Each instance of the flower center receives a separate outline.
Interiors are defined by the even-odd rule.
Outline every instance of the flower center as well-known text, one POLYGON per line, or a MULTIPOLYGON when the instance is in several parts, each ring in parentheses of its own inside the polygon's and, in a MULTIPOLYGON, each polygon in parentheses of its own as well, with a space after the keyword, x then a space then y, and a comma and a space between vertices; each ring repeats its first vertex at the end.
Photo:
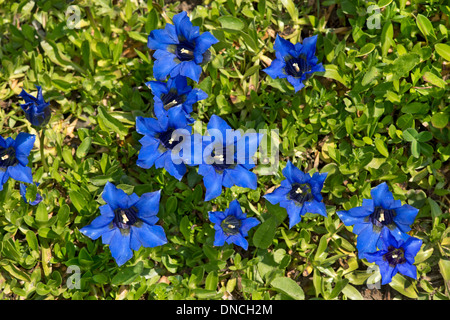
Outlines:
POLYGON ((172 107, 181 104, 185 101, 185 95, 181 95, 181 96, 178 95, 176 90, 171 90, 166 94, 162 94, 161 97, 160 97, 163 103, 164 107, 165 110, 169 110, 172 107))
POLYGON ((238 218, 233 215, 229 215, 222 221, 221 226, 225 234, 230 235, 235 235, 239 233, 239 230, 241 226, 241 222, 238 218))
POLYGON ((404 248, 395 248, 392 246, 388 246, 388 251, 385 255, 384 253, 383 259, 389 263, 389 265, 393 266, 393 267, 399 264, 402 264, 406 262, 406 258, 404 256, 404 248))
POLYGON ((177 145, 182 142, 183 139, 179 139, 180 137, 176 135, 172 135, 175 130, 176 129, 170 128, 167 131, 160 133, 158 138, 163 146, 167 149, 171 150, 177 145))
POLYGON ((223 146, 221 150, 219 147, 219 150, 215 149, 212 151, 211 156, 214 160, 213 164, 212 164, 216 171, 220 171, 220 172, 233 166, 233 163, 228 163, 227 158, 227 148, 223 146))
POLYGON ((302 205, 306 202, 310 201, 313 199, 313 195, 312 195, 310 186, 309 184, 305 184, 293 183, 292 188, 289 193, 289 199, 290 199, 296 202, 300 205, 302 205))
POLYGON ((138 210, 135 206, 125 209, 119 208, 114 211, 115 215, 113 220, 113 224, 117 227, 121 229, 127 229, 131 226, 135 224, 138 220, 137 216, 138 210))
POLYGON ((177 45, 176 50, 176 54, 177 58, 181 61, 189 61, 194 59, 194 45, 191 43, 187 41, 183 41, 177 45))
POLYGON ((302 56, 296 58, 292 58, 288 60, 286 60, 286 63, 285 70, 287 74, 297 78, 301 77, 303 73, 311 70, 311 67, 308 65, 306 57, 304 55, 300 55, 302 56))
POLYGON ((1 169, 5 169, 8 167, 17 165, 19 162, 17 158, 16 157, 16 153, 14 148, 12 147, 6 148, 0 147, 0 167, 1 169))
POLYGON ((393 219, 396 215, 395 210, 388 209, 384 209, 384 208, 377 206, 379 207, 375 207, 374 212, 369 216, 372 223, 378 227, 382 227, 390 224, 393 223, 393 219))

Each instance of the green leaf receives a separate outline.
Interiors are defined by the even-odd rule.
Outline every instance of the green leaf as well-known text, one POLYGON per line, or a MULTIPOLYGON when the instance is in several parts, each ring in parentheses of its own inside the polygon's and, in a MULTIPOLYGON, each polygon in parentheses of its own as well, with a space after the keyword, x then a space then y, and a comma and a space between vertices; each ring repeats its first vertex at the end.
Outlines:
POLYGON ((180 223, 180 227, 179 227, 181 232, 185 238, 188 243, 190 240, 190 227, 189 218, 187 215, 182 218, 180 223))
POLYGON ((208 290, 217 290, 219 279, 218 275, 216 271, 211 271, 207 276, 205 282, 205 289, 208 290))
POLYGON ((120 135, 118 136, 124 137, 128 132, 128 131, 123 124, 104 109, 104 107, 100 106, 98 108, 98 114, 99 118, 98 118, 100 126, 105 126, 110 129, 120 135))
POLYGON ((325 69, 325 73, 324 73, 323 77, 327 77, 335 80, 339 82, 345 86, 348 87, 349 85, 348 77, 342 73, 336 65, 324 65, 325 69))
POLYGON ((121 285, 127 285, 132 283, 136 281, 140 274, 143 270, 143 262, 139 261, 137 265, 128 267, 126 267, 118 272, 111 280, 111 284, 116 286, 121 285))
POLYGON ((447 288, 447 295, 450 291, 450 260, 439 259, 439 266, 443 279, 444 277, 445 284, 447 288))
POLYGON ((363 56, 367 55, 374 50, 376 46, 372 43, 367 43, 362 47, 356 56, 357 57, 363 56))
POLYGON ((412 299, 416 299, 418 298, 417 291, 414 285, 408 280, 404 278, 401 274, 397 273, 392 279, 392 280, 389 284, 391 287, 400 293, 412 299))
POLYGON ((92 138, 90 137, 86 137, 78 147, 76 151, 76 155, 79 159, 83 159, 88 153, 92 143, 92 138))
POLYGON ((431 122, 434 127, 441 129, 445 128, 448 124, 450 115, 448 113, 440 112, 436 112, 431 118, 431 122))
POLYGON ((38 242, 36 235, 33 231, 30 230, 26 232, 26 239, 28 244, 31 249, 35 251, 39 251, 39 247, 38 242))
POLYGON ((304 292, 302 288, 292 279, 287 277, 278 277, 271 281, 270 285, 278 291, 282 292, 287 295, 296 300, 304 300, 305 298, 304 292))
POLYGON ((353 286, 349 284, 348 284, 342 289, 342 293, 348 298, 352 300, 364 300, 363 296, 361 295, 360 291, 353 286))
POLYGON ((316 261, 320 263, 326 258, 328 254, 326 251, 328 243, 328 235, 323 235, 320 240, 318 245, 317 250, 315 254, 314 261, 316 261))
POLYGON ((440 43, 439 43, 435 45, 435 49, 438 54, 443 58, 448 61, 450 61, 450 46, 446 44, 440 43))
POLYGON ((73 190, 69 192, 69 197, 72 203, 80 214, 84 207, 86 207, 86 200, 82 194, 77 191, 73 190))
POLYGON ((244 29, 245 25, 245 23, 241 20, 237 18, 230 15, 226 15, 228 16, 220 16, 218 19, 222 27, 222 28, 232 30, 239 31, 244 29))
POLYGON ((409 72, 420 62, 420 55, 416 53, 412 52, 403 55, 394 60, 394 62, 389 66, 386 69, 390 71, 393 75, 393 80, 399 80, 400 78, 409 76, 409 72))
POLYGON ((426 37, 427 41, 430 36, 436 39, 436 37, 433 26, 429 19, 423 15, 418 13, 416 22, 418 27, 424 36, 426 37))
POLYGON ((330 294, 328 297, 328 299, 333 299, 337 297, 341 292, 348 284, 349 283, 349 279, 343 278, 345 279, 339 279, 335 284, 335 285, 330 294))
POLYGON ((261 224, 256 230, 253 236, 253 243, 257 248, 266 249, 272 244, 273 239, 275 235, 276 229, 278 224, 276 218, 272 216, 261 224))
POLYGON ((294 22, 298 20, 298 10, 295 4, 292 0, 281 0, 282 5, 285 7, 289 14, 291 18, 294 22))
POLYGON ((428 131, 423 131, 419 133, 416 138, 418 142, 426 142, 432 139, 433 137, 432 133, 428 131))
POLYGON ((423 76, 423 78, 425 81, 434 85, 441 88, 445 88, 447 85, 447 84, 442 78, 438 76, 433 73, 429 72, 425 72, 423 76))
POLYGON ((376 138, 374 142, 377 149, 380 153, 382 155, 386 157, 386 158, 389 157, 389 153, 387 148, 383 140, 378 138, 376 138))
POLYGON ((404 113, 417 114, 423 114, 428 112, 429 110, 429 105, 427 104, 416 102, 412 102, 402 107, 401 111, 404 113))
POLYGON ((409 129, 404 130, 402 134, 404 139, 409 142, 412 142, 417 140, 417 136, 418 134, 416 130, 412 128, 407 128, 409 129))

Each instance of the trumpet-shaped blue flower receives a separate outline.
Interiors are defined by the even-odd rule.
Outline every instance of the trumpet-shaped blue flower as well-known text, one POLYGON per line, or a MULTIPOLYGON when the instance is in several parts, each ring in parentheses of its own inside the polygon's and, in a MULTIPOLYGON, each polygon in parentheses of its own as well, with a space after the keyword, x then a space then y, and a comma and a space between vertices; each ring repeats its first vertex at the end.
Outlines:
POLYGON ((207 62, 211 56, 209 48, 219 41, 209 32, 205 32, 200 35, 199 27, 193 26, 186 12, 184 11, 173 17, 173 24, 166 24, 165 28, 161 30, 152 30, 148 38, 148 47, 153 50, 156 50, 153 56, 156 60, 154 64, 153 73, 154 77, 158 80, 163 80, 168 76, 173 77, 180 75, 188 77, 198 83, 202 69, 201 64, 207 62))
POLYGON ((393 276, 395 276, 398 272, 414 279, 417 279, 417 272, 416 267, 414 264, 416 256, 422 245, 422 240, 409 236, 406 241, 400 240, 396 240, 387 229, 382 230, 381 243, 381 247, 378 251, 365 253, 364 257, 370 262, 374 262, 379 266, 383 285, 391 282, 393 276))
POLYGON ((182 145, 186 137, 190 136, 192 128, 188 125, 184 111, 179 106, 169 109, 166 115, 162 115, 158 118, 145 118, 140 116, 136 118, 136 131, 145 136, 139 140, 142 146, 138 156, 137 165, 143 168, 148 169, 154 165, 157 168, 165 168, 167 172, 180 181, 187 170, 181 156, 182 145))
POLYGON ((102 237, 102 244, 108 244, 112 255, 120 267, 133 256, 133 250, 138 251, 141 246, 150 248, 163 245, 168 242, 163 228, 159 225, 155 225, 158 220, 157 214, 159 209, 160 195, 160 191, 146 193, 139 197, 135 193, 128 195, 122 190, 117 188, 114 184, 107 182, 103 191, 102 197, 106 204, 100 207, 100 211, 101 215, 95 218, 90 225, 83 227, 80 231, 85 235, 94 240, 102 237))
POLYGON ((34 145, 35 139, 35 135, 24 133, 19 133, 15 139, 9 137, 6 139, 0 136, 0 191, 3 190, 3 186, 10 177, 15 180, 27 183, 33 183, 31 168, 27 166, 30 153, 34 145))
POLYGON ((260 223, 256 218, 251 217, 247 218, 245 213, 243 213, 239 203, 237 200, 233 200, 225 211, 209 212, 209 218, 212 223, 214 223, 215 237, 214 246, 223 246, 225 242, 229 244, 233 243, 240 246, 247 251, 248 248, 248 242, 245 238, 248 234, 249 230, 260 223))
POLYGON ((204 91, 187 85, 187 78, 182 76, 178 76, 174 78, 170 78, 167 82, 153 81, 146 82, 146 84, 151 90, 154 96, 154 111, 157 118, 167 116, 167 111, 172 108, 180 105, 182 110, 185 114, 189 123, 193 123, 195 121, 190 115, 193 110, 192 105, 199 101, 207 98, 208 96, 204 91))
POLYGON ((406 241, 409 236, 405 233, 411 230, 410 226, 414 221, 419 210, 407 204, 402 205, 400 200, 394 200, 393 195, 389 190, 387 183, 384 182, 371 190, 372 199, 363 199, 362 206, 353 208, 347 211, 338 211, 337 215, 347 227, 353 225, 353 233, 357 234, 357 249, 360 257, 363 258, 366 252, 375 252, 377 248, 381 248, 382 245, 380 236, 383 230, 388 232, 398 241, 406 241))
POLYGON ((303 172, 288 161, 286 167, 281 171, 286 179, 281 182, 281 186, 276 189, 271 193, 265 195, 264 198, 273 204, 277 204, 286 209, 289 217, 289 222, 290 228, 300 222, 302 216, 307 212, 320 214, 326 217, 327 215, 325 204, 322 201, 323 198, 320 192, 321 192, 327 173, 321 174, 317 172, 312 175, 303 172))
POLYGON ((284 39, 277 35, 274 46, 276 57, 268 68, 262 70, 274 79, 277 78, 286 78, 288 81, 294 88, 296 92, 300 90, 304 87, 304 81, 309 79, 314 72, 324 72, 325 70, 321 63, 318 63, 318 59, 315 55, 317 35, 303 39, 303 43, 292 44, 290 41, 284 39))
POLYGON ((222 186, 230 188, 234 185, 246 188, 256 189, 257 185, 257 178, 256 174, 250 171, 255 165, 252 157, 258 149, 262 136, 261 134, 252 132, 243 134, 238 130, 234 130, 222 119, 218 115, 213 115, 210 120, 207 126, 207 136, 192 135, 192 142, 193 150, 191 159, 184 158, 187 163, 191 165, 199 165, 198 173, 203 176, 203 181, 206 189, 205 200, 208 201, 217 197, 222 193, 222 186))
MULTIPOLYGON (((38 204, 42 201, 43 198, 42 197, 39 193, 36 193, 36 195, 35 200, 28 202, 26 198, 26 194, 27 188, 26 184, 20 183, 19 187, 20 191, 20 194, 25 202, 30 204, 30 205, 34 206, 38 204)), ((36 186, 39 186, 39 183, 36 183, 36 186)))
POLYGON ((25 113, 26 119, 34 126, 39 128, 46 125, 49 121, 51 116, 50 103, 44 101, 42 90, 41 86, 36 86, 38 91, 36 97, 29 94, 23 89, 19 95, 21 97, 25 100, 25 104, 21 104, 21 107, 25 113))

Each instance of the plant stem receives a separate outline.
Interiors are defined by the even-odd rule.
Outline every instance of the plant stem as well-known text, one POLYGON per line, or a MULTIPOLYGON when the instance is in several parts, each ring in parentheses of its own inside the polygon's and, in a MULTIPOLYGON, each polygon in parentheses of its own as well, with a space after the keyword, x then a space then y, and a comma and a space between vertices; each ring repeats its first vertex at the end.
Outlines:
POLYGON ((40 150, 41 162, 43 166, 45 171, 48 172, 48 166, 45 159, 44 152, 44 141, 45 137, 44 130, 46 129, 42 128, 42 132, 40 134, 38 130, 37 133, 39 138, 40 144, 40 150))

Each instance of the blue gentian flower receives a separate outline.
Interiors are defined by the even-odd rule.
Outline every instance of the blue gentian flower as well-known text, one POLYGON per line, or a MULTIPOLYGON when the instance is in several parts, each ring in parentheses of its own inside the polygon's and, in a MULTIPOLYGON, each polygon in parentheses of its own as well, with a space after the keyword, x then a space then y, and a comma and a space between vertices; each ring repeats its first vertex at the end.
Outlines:
POLYGON ((360 258, 364 257, 365 252, 375 252, 377 248, 381 248, 382 245, 380 237, 382 231, 385 230, 391 234, 397 241, 406 241, 409 236, 405 233, 411 230, 410 226, 414 221, 419 210, 407 204, 402 205, 400 200, 394 200, 393 195, 389 190, 387 183, 384 182, 371 190, 372 199, 363 199, 362 206, 353 208, 347 211, 338 211, 337 215, 347 227, 353 225, 353 233, 357 234, 357 248, 360 258))
POLYGON ((234 185, 246 188, 256 189, 257 185, 257 178, 256 174, 250 171, 255 165, 252 157, 258 149, 262 135, 257 133, 247 133, 242 136, 240 130, 234 130, 222 119, 218 115, 213 115, 210 120, 207 126, 207 132, 210 136, 204 136, 199 138, 199 134, 192 135, 192 143, 195 154, 193 156, 196 160, 184 160, 191 165, 199 165, 198 173, 203 176, 203 181, 206 189, 205 200, 208 201, 217 197, 222 193, 222 186, 230 188, 234 185), (201 158, 196 154, 201 151, 201 158))
POLYGON ((80 229, 83 234, 94 240, 98 239, 101 235, 103 244, 108 244, 112 255, 120 267, 133 256, 132 250, 138 251, 141 246, 150 248, 163 245, 168 242, 163 228, 159 225, 155 225, 158 220, 157 214, 159 210, 160 195, 160 191, 150 192, 144 194, 140 197, 135 194, 128 195, 122 190, 117 188, 114 184, 107 182, 102 193, 102 198, 107 203, 99 208, 101 215, 94 219, 91 224, 80 229))
POLYGON ((178 76, 174 78, 170 78, 167 82, 153 81, 146 82, 146 85, 151 89, 154 96, 154 111, 157 118, 167 115, 167 111, 171 108, 178 106, 181 106, 182 111, 184 112, 190 124, 195 121, 190 115, 193 110, 192 105, 199 101, 207 98, 208 96, 204 91, 187 85, 187 78, 182 76, 178 76))
POLYGON ((35 135, 24 133, 19 133, 15 139, 9 137, 6 139, 0 136, 0 191, 3 190, 3 186, 10 177, 15 180, 27 183, 33 183, 31 168, 27 166, 30 153, 34 145, 35 139, 35 135))
POLYGON ((41 86, 36 86, 38 91, 36 97, 29 94, 23 89, 19 95, 21 97, 25 100, 25 104, 21 104, 21 107, 25 113, 26 119, 34 126, 39 128, 46 125, 49 121, 51 116, 50 103, 44 101, 42 90, 41 86))
POLYGON ((290 228, 300 222, 302 216, 306 213, 316 213, 321 215, 327 217, 327 214, 325 205, 322 201, 323 197, 320 193, 323 187, 324 182, 327 176, 327 173, 319 173, 317 172, 312 175, 303 172, 288 161, 286 167, 281 171, 286 179, 281 182, 281 186, 277 188, 271 193, 265 195, 264 198, 273 204, 277 204, 286 209, 289 217, 289 221, 290 228))
POLYGON ((173 24, 166 24, 165 29, 152 30, 148 38, 148 47, 153 50, 156 50, 153 56, 156 60, 154 64, 153 73, 154 77, 158 80, 164 80, 169 74, 172 78, 178 75, 186 76, 198 83, 202 69, 201 64, 207 62, 211 56, 209 48, 219 41, 209 32, 205 32, 200 35, 199 27, 193 26, 186 12, 184 11, 173 17, 173 24))
POLYGON ((396 240, 386 228, 382 231, 381 242, 381 249, 375 252, 367 252, 364 256, 367 261, 376 263, 379 267, 382 279, 382 285, 387 284, 391 282, 393 276, 395 276, 398 272, 414 279, 417 279, 417 272, 416 267, 414 264, 416 256, 422 245, 422 240, 409 236, 406 241, 400 240, 396 240))
POLYGON ((240 246, 247 251, 248 248, 248 242, 245 238, 248 234, 249 230, 260 223, 257 219, 253 217, 247 218, 245 213, 243 213, 239 203, 237 200, 233 200, 225 211, 209 212, 209 218, 212 223, 214 223, 215 237, 214 246, 223 246, 225 242, 229 244, 233 243, 240 246))
POLYGON ((182 144, 191 133, 192 129, 188 124, 187 119, 184 112, 180 106, 169 109, 166 115, 162 115, 158 118, 145 118, 140 116, 136 118, 136 131, 145 136, 138 141, 143 145, 138 156, 137 165, 143 168, 148 169, 154 165, 157 168, 165 168, 167 172, 180 181, 187 170, 181 158, 182 154, 180 152, 182 148, 182 144))
POLYGON ((293 85, 296 93, 304 87, 304 81, 309 79, 314 72, 324 72, 325 70, 321 62, 318 65, 318 59, 315 55, 317 35, 310 37, 304 39, 302 45, 301 43, 293 44, 289 41, 284 39, 277 35, 274 46, 276 57, 268 68, 262 70, 274 79, 279 78, 286 78, 291 85, 293 85))
MULTIPOLYGON (((26 184, 20 183, 19 187, 20 191, 20 195, 21 195, 25 203, 29 203, 30 205, 34 206, 38 204, 43 200, 42 196, 38 193, 37 193, 34 201, 28 202, 26 198, 26 194, 27 188, 26 184)), ((36 183, 36 186, 39 186, 39 183, 36 183)))

